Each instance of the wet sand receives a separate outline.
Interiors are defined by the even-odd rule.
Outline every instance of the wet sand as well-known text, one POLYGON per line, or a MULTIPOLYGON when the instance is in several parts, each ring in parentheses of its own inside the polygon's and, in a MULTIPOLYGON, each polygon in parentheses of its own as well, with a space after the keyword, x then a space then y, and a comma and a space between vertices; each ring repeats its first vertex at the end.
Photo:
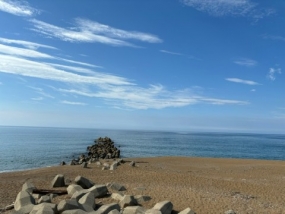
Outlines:
MULTIPOLYGON (((81 175, 91 180, 97 184, 104 184, 115 182, 122 184, 127 188, 124 194, 137 195, 142 194, 151 196, 151 200, 142 204, 143 207, 150 208, 159 201, 169 200, 173 203, 175 211, 180 211, 188 207, 192 208, 197 214, 219 214, 231 209, 237 213, 260 214, 277 214, 285 213, 285 161, 279 161, 255 160, 231 159, 168 157, 158 157, 154 158, 140 158, 124 159, 128 161, 135 160, 137 163, 136 167, 130 167, 128 162, 120 166, 114 171, 107 170, 103 171, 95 163, 91 164, 85 169, 80 166, 58 166, 25 171, 6 173, 0 173, 0 208, 12 203, 21 189, 22 184, 29 179, 37 188, 50 189, 50 184, 55 175, 60 174, 64 174, 66 178, 73 180, 76 176, 81 175)), ((116 202, 109 197, 106 198, 96 199, 96 203, 104 203, 116 202)), ((55 197, 55 203, 69 196, 64 196, 55 197)))

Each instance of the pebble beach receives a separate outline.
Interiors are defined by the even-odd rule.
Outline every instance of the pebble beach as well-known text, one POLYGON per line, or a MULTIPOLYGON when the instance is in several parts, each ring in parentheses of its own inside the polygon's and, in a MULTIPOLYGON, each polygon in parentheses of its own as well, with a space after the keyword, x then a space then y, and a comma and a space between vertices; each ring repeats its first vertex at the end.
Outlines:
MULTIPOLYGON (((248 213, 271 214, 285 213, 285 161, 235 159, 204 158, 180 157, 155 157, 153 158, 141 158, 123 159, 127 162, 121 165, 115 170, 102 170, 102 167, 94 163, 88 164, 88 168, 82 168, 80 165, 72 166, 67 165, 41 168, 37 169, 13 172, 0 173, 0 208, 4 207, 14 202, 17 195, 26 181, 31 181, 38 189, 50 189, 52 179, 58 174, 64 174, 64 176, 72 181, 76 176, 81 175, 91 180, 96 184, 105 184, 115 182, 122 184, 126 187, 124 194, 133 195, 147 195, 151 197, 151 200, 143 203, 142 206, 146 208, 151 208, 158 202, 168 200, 173 203, 173 213, 177 213, 182 210, 188 207, 192 208, 197 214, 214 213, 212 214, 224 213, 228 210, 233 210, 237 213, 248 213), (135 160, 136 167, 130 167, 128 163, 135 160)), ((96 204, 104 204, 116 202, 110 197, 96 199, 96 204)), ((53 199, 53 203, 57 203, 61 200, 70 197, 66 195, 62 195, 53 199)), ((7 211, 4 213, 9 213, 12 211, 7 211)), ((107 161, 111 163, 111 159, 107 161)))

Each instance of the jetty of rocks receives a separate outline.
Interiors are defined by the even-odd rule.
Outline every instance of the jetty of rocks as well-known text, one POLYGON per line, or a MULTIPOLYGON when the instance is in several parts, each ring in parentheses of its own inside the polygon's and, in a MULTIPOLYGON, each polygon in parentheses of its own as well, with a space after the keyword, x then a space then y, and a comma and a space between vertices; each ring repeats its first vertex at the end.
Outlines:
MULTIPOLYGON (((120 149, 117 148, 111 138, 107 137, 99 137, 98 139, 94 140, 94 144, 90 146, 87 147, 87 154, 81 154, 81 156, 76 159, 73 159, 70 164, 71 165, 76 165, 90 162, 94 162, 100 159, 111 159, 120 158, 120 149)), ((66 163, 62 163, 63 166, 66 163)))

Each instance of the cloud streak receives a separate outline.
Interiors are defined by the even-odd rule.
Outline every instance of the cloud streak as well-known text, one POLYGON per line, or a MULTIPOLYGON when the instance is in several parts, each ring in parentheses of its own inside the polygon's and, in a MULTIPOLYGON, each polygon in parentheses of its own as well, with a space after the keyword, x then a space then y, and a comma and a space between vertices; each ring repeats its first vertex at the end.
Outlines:
POLYGON ((133 31, 127 31, 115 28, 95 22, 88 20, 79 18, 75 20, 75 27, 69 28, 65 28, 56 26, 39 20, 34 19, 30 20, 33 25, 32 30, 49 37, 57 38, 63 41, 71 42, 90 43, 99 43, 107 45, 116 46, 122 46, 137 47, 133 44, 127 40, 134 40, 142 42, 153 43, 160 43, 163 41, 156 36, 151 34, 133 31))
POLYGON ((77 105, 78 106, 79 105, 84 106, 88 104, 80 102, 75 102, 63 100, 64 101, 62 101, 59 103, 70 105, 77 105))
MULTIPOLYGON (((86 67, 83 62, 77 62, 77 66, 71 65, 75 63, 71 60, 70 65, 51 62, 58 59, 47 54, 34 50, 4 45, 0 45, 0 72, 21 76, 53 81, 64 83, 70 88, 51 88, 65 96, 72 95, 101 99, 105 101, 107 105, 111 105, 118 108, 141 109, 159 109, 173 107, 180 107, 202 103, 206 104, 221 105, 244 105, 249 103, 244 101, 225 99, 221 99, 202 96, 197 96, 198 92, 194 89, 172 90, 168 90, 163 86, 158 84, 147 87, 141 87, 126 78, 95 71, 90 66, 86 67)), ((30 87, 40 96, 32 99, 43 98, 55 98, 40 88, 30 87)), ((84 104, 80 103, 64 100, 63 104, 78 105, 84 104)))
POLYGON ((249 85, 260 85, 260 84, 254 81, 241 79, 237 78, 226 78, 226 80, 231 82, 244 84, 249 85))
POLYGON ((219 17, 220 16, 232 16, 251 17, 257 20, 261 19, 275 12, 274 10, 270 9, 262 10, 264 9, 258 9, 258 4, 253 2, 250 0, 182 0, 182 2, 186 5, 194 8, 199 11, 203 12, 207 12, 210 15, 219 17))
POLYGON ((38 13, 38 10, 35 9, 29 6, 29 5, 26 1, 22 0, 21 1, 17 0, 11 1, 13 0, 0 0, 0 10, 4 12, 5 12, 18 16, 32 16, 38 13))
POLYGON ((253 67, 257 65, 257 61, 250 59, 245 58, 242 58, 234 60, 234 63, 238 65, 249 67, 253 67))
POLYGON ((0 43, 11 44, 15 44, 20 45, 27 48, 35 50, 39 48, 58 49, 57 48, 50 46, 36 43, 20 40, 13 40, 0 37, 0 43))
POLYGON ((268 74, 267 73, 267 78, 271 80, 272 81, 274 81, 276 78, 276 74, 281 74, 281 69, 279 68, 270 68, 268 74))

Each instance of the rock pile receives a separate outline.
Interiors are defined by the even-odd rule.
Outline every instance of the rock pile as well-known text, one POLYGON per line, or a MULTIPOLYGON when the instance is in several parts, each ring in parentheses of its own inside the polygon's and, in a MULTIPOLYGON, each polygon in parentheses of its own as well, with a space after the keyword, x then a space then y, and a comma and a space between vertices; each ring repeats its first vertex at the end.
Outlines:
MULTIPOLYGON (((70 164, 71 165, 76 165, 85 163, 90 162, 94 162, 100 159, 109 159, 120 158, 120 151, 116 146, 115 148, 114 142, 110 139, 112 138, 106 137, 102 138, 102 137, 97 138, 99 139, 94 140, 94 144, 90 146, 87 147, 87 155, 83 154, 77 159, 72 160, 70 164)), ((65 164, 60 164, 63 165, 65 164)))
MULTIPOLYGON (((171 214, 174 205, 169 201, 162 201, 155 204, 153 208, 147 209, 140 205, 147 201, 151 200, 151 197, 139 195, 135 196, 131 195, 125 195, 118 191, 111 194, 108 188, 115 190, 126 190, 125 187, 120 184, 114 183, 110 185, 97 185, 92 181, 81 176, 74 178, 74 182, 67 187, 67 191, 68 197, 66 197, 57 204, 52 203, 54 197, 57 197, 53 194, 47 195, 38 195, 32 194, 38 189, 29 182, 26 182, 17 197, 14 206, 14 211, 11 213, 18 214, 88 214, 86 213, 93 214, 171 214), (107 204, 97 204, 97 198, 110 197, 115 201, 113 203, 107 204)), ((63 175, 57 175, 53 180, 51 186, 63 187, 65 184, 57 181, 64 179, 65 180, 63 175)), ((195 214, 195 212, 189 208, 188 208, 180 212, 180 214, 195 214)))

